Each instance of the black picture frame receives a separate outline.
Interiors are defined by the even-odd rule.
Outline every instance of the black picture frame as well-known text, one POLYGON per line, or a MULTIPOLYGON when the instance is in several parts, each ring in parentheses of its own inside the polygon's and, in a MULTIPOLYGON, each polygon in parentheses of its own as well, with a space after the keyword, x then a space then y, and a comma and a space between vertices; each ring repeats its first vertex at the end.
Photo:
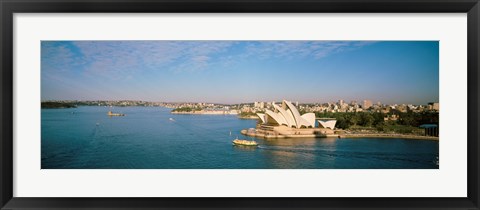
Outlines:
POLYGON ((480 5, 478 0, 336 0, 231 0, 227 1, 217 0, 89 0, 82 1, 73 0, 0 0, 1 14, 1 52, 0 61, 2 69, 0 91, 1 96, 0 113, 1 123, 0 156, 1 160, 0 171, 0 209, 168 209, 329 209, 479 209, 479 154, 480 150, 478 142, 479 130, 478 124, 479 114, 478 110, 479 104, 479 22, 480 5), (468 196, 464 198, 330 198, 40 198, 13 197, 13 153, 12 149, 13 141, 13 39, 13 14, 18 13, 158 13, 200 13, 204 12, 221 13, 277 13, 281 12, 296 13, 438 13, 467 13, 468 23, 468 109, 468 164, 468 196))

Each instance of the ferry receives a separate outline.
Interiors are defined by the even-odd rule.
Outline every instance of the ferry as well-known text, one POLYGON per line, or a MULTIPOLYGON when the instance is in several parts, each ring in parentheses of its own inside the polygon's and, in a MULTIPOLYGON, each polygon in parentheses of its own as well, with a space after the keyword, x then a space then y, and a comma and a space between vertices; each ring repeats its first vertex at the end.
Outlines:
POLYGON ((252 140, 253 141, 245 140, 236 139, 232 141, 233 145, 237 145, 250 146, 258 146, 258 143, 257 142, 252 140))

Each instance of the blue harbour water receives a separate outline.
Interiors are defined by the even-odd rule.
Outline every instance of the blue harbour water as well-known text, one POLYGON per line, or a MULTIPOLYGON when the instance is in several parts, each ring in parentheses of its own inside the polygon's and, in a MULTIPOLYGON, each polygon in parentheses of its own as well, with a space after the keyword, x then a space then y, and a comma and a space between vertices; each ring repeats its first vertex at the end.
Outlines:
POLYGON ((436 169, 439 150, 439 141, 398 139, 362 138, 351 139, 321 138, 283 139, 273 140, 255 139, 260 147, 233 146, 231 141, 237 137, 247 139, 253 139, 239 134, 242 129, 255 127, 256 120, 242 120, 233 115, 176 115, 170 113, 171 109, 160 107, 116 107, 112 108, 88 106, 82 106, 77 108, 65 109, 41 109, 41 161, 42 169, 418 169, 436 169), (105 114, 110 111, 124 113, 124 117, 110 117, 105 114))

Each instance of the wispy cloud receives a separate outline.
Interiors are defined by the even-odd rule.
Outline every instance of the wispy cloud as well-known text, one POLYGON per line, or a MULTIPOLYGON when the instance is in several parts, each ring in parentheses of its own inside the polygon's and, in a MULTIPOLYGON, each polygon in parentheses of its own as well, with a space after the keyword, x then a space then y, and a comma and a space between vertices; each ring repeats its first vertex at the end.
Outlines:
POLYGON ((320 59, 329 55, 337 53, 344 51, 354 50, 367 45, 374 43, 375 42, 361 42, 339 41, 272 41, 268 42, 258 42, 252 43, 247 46, 247 52, 244 56, 252 57, 256 57, 264 59, 272 58, 284 58, 289 59, 311 57, 309 58, 320 59))
POLYGON ((86 72, 94 74, 99 73, 101 74, 106 72, 117 74, 129 74, 139 71, 176 70, 180 68, 200 70, 208 66, 210 55, 224 52, 233 43, 225 42, 197 42, 189 41, 185 42, 173 41, 122 41, 124 42, 111 41, 85 42, 81 41, 79 42, 74 42, 90 65, 86 72))
POLYGON ((45 42, 45 41, 41 43, 42 49, 41 56, 41 60, 42 70, 46 70, 58 72, 65 72, 69 71, 73 67, 80 67, 86 64, 84 59, 73 52, 70 45, 66 44, 66 42, 45 42))
POLYGON ((250 59, 266 59, 273 58, 290 59, 303 58, 320 59, 336 53, 360 48, 372 42, 342 42, 320 41, 230 41, 97 41, 51 42, 42 42, 42 70, 53 71, 82 71, 83 74, 98 77, 107 77, 111 79, 117 79, 131 78, 139 73, 147 71, 170 71, 178 73, 203 71, 213 65, 228 66, 235 64, 235 60, 250 59))

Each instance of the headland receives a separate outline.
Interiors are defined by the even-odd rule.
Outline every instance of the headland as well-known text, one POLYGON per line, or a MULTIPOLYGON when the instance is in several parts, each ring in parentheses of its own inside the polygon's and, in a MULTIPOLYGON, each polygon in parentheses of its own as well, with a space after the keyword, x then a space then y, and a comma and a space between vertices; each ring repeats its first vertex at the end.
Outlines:
POLYGON ((290 101, 283 100, 281 105, 279 105, 272 103, 273 110, 267 110, 263 113, 257 113, 260 120, 256 127, 242 130, 241 133, 246 136, 257 137, 268 139, 291 138, 325 138, 329 137, 340 138, 400 138, 426 140, 438 140, 438 126, 434 125, 428 125, 424 133, 419 133, 419 132, 404 134, 390 131, 373 131, 370 129, 351 130, 347 129, 339 129, 335 128, 337 120, 334 118, 316 118, 314 113, 304 113, 302 116, 297 109, 290 101), (430 129, 427 133, 427 128, 430 129))

